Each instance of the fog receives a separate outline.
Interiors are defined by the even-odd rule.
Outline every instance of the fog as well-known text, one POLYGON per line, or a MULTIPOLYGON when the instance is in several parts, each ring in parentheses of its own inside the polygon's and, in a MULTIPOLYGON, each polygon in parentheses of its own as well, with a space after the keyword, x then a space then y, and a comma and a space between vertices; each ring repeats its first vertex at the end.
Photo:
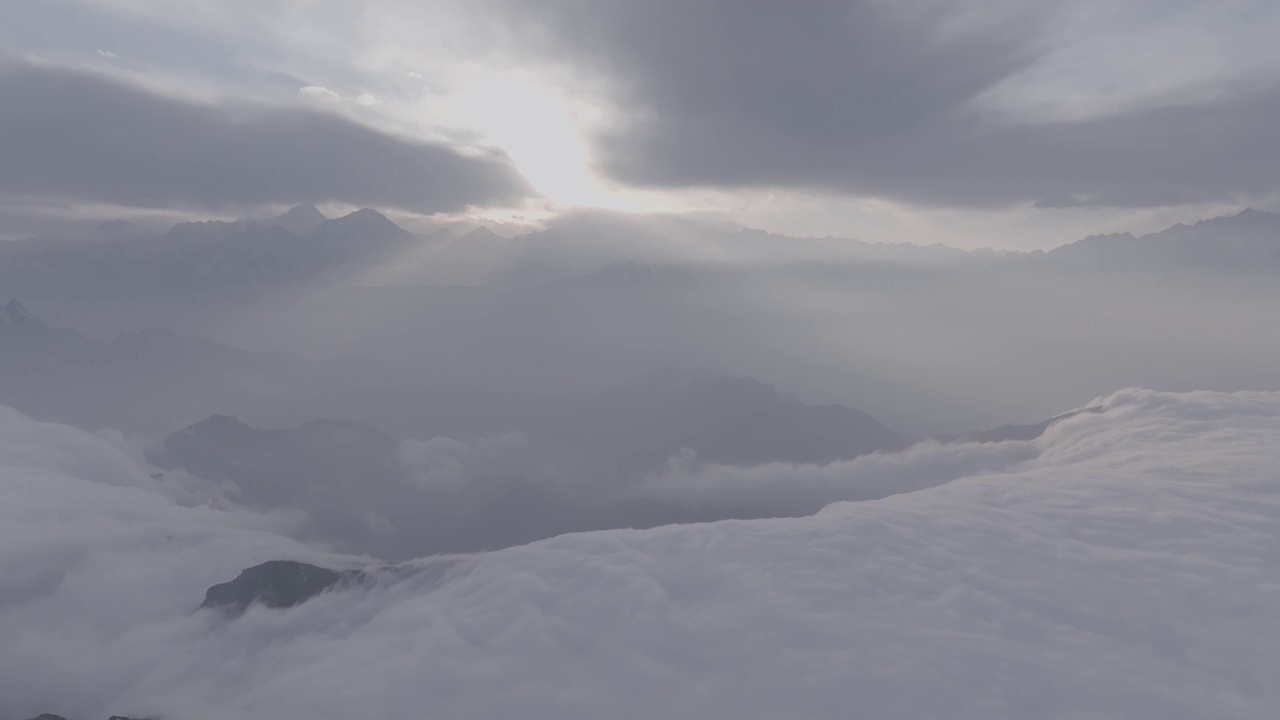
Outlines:
POLYGON ((1251 211, 1145 237, 1090 238, 1048 253, 1001 253, 778 236, 675 217, 582 213, 533 233, 502 237, 487 229, 411 234, 372 209, 330 218, 305 205, 275 218, 184 224, 156 235, 116 222, 89 234, 36 238, 0 247, 0 280, 13 297, 0 313, 0 401, 4 409, 4 550, 0 588, 0 716, 142 714, 167 717, 398 715, 418 706, 426 683, 445 717, 694 716, 712 711, 692 686, 653 696, 672 673, 724 689, 748 676, 812 685, 802 697, 758 688, 713 706, 770 718, 789 705, 819 716, 854 698, 884 717, 954 710, 958 716, 1022 716, 1049 697, 1062 712, 1126 706, 1134 717, 1195 717, 1226 702, 1238 717, 1264 717, 1276 699, 1261 679, 1278 659, 1260 639, 1276 627, 1260 592, 1211 596, 1203 584, 1268 588, 1269 488, 1280 404, 1263 390, 1276 384, 1280 216, 1251 211), (292 608, 249 594, 241 616, 200 608, 201 593, 255 565, 281 559, 352 573, 355 580, 292 608), (1014 663, 1017 690, 973 694, 978 664, 1014 663), (929 694, 908 693, 906 676, 932 684, 929 694))
POLYGON ((689 219, 582 213, 546 230, 505 238, 484 229, 413 236, 371 210, 290 230, 267 221, 184 225, 152 238, 112 227, 92 235, 10 243, 0 256, 3 285, 31 316, 53 329, 77 332, 108 347, 59 348, 45 371, 11 382, 4 401, 36 417, 155 437, 221 413, 264 427, 290 427, 319 418, 362 421, 405 438, 470 440, 532 430, 611 388, 665 367, 751 377, 809 405, 842 404, 863 411, 913 440, 1010 423, 1033 423, 1123 386, 1218 390, 1265 389, 1274 383, 1280 333, 1270 319, 1280 307, 1275 243, 1280 217, 1253 211, 1141 238, 1090 238, 1047 253, 999 253, 781 236, 712 226, 689 219))
POLYGON ((557 1, 6 0, 0 4, 0 720, 312 720, 316 718, 810 718, 1044 720, 1280 717, 1280 472, 1280 53, 1280 6, 1248 1, 1125 2, 638 0, 557 1))
POLYGON ((220 504, 294 517, 293 538, 329 549, 397 561, 435 554, 492 550, 571 532, 743 518, 809 515, 834 501, 870 499, 953 480, 960 471, 934 468, 938 452, 966 474, 999 470, 1012 454, 977 443, 963 454, 932 441, 1011 424, 1031 426, 1122 386, 1229 391, 1274 387, 1280 348, 1277 236, 1280 216, 1252 211, 1146 237, 1090 238, 1048 253, 998 253, 820 238, 789 238, 673 217, 579 213, 544 230, 505 238, 485 229, 414 235, 371 209, 329 220, 312 205, 266 219, 182 224, 158 235, 110 222, 89 235, 37 238, 3 246, 0 275, 16 295, 3 310, 0 401, 36 419, 116 433, 166 481, 196 487, 220 504), (1204 256, 1228 243, 1233 250, 1211 265, 1204 256))
POLYGON ((0 401, 36 419, 118 434, 156 474, 231 506, 293 517, 292 538, 318 547, 398 562, 434 554, 496 550, 570 532, 814 513, 830 502, 867 499, 953 480, 958 474, 932 468, 939 451, 967 473, 998 470, 1009 452, 975 444, 964 462, 929 438, 979 438, 976 432, 1011 425, 1044 431, 1044 421, 1124 386, 1231 392, 1274 387, 1280 353, 1278 215, 1250 211, 1142 237, 1089 238, 1047 253, 966 252, 940 246, 888 245, 833 238, 792 238, 672 216, 579 212, 538 231, 503 238, 485 227, 412 234, 372 209, 332 218, 305 204, 266 218, 186 223, 157 234, 117 221, 84 235, 33 238, 0 246, 0 279, 15 296, 0 314, 0 401))
MULTIPOLYGON (((491 553, 437 556, 390 566, 365 556, 336 555, 289 538, 300 518, 288 513, 260 513, 218 501, 219 489, 152 472, 121 437, 35 422, 9 410, 0 415, 0 457, 5 479, 0 590, 0 716, 21 718, 52 710, 70 717, 289 717, 396 716, 428 711, 436 717, 692 717, 726 708, 742 717, 835 716, 855 705, 873 716, 1072 717, 1123 710, 1127 718, 1196 718, 1227 708, 1233 717, 1268 718, 1278 698, 1271 678, 1276 662, 1275 470, 1280 401, 1274 394, 1167 393, 1133 390, 1098 399, 1098 411, 1061 420, 1036 440, 922 445, 900 456, 878 455, 827 465, 673 468, 635 491, 688 506, 788 514, 843 499, 806 518, 669 525, 658 529, 577 533, 491 553), (253 606, 237 618, 199 607, 205 589, 260 561, 281 558, 364 572, 363 583, 326 592, 288 610, 253 606)), ((413 465, 461 452, 437 443, 410 453, 413 465)), ((443 467, 416 487, 425 493, 456 487, 443 467)))

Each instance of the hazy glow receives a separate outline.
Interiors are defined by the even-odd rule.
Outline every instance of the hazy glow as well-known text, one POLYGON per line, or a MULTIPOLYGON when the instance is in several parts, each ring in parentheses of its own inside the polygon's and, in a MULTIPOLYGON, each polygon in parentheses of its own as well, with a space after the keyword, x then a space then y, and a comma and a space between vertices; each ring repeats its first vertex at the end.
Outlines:
POLYGON ((593 118, 588 108, 574 104, 529 72, 486 71, 469 72, 460 94, 450 99, 449 106, 459 123, 478 132, 484 140, 506 151, 535 189, 552 202, 571 205, 595 205, 609 203, 609 194, 589 170, 589 156, 584 134, 593 118))
MULTIPOLYGON (((1174 222, 1236 212, 1246 206, 1275 210, 1279 201, 1270 193, 1235 194, 1168 207, 1038 208, 1030 200, 1006 205, 941 207, 876 193, 851 194, 803 183, 793 186, 629 187, 609 178, 597 165, 609 148, 595 146, 596 133, 617 118, 631 117, 636 107, 615 106, 618 79, 587 63, 574 64, 538 45, 572 41, 572 37, 538 39, 534 28, 513 26, 505 14, 458 1, 359 3, 346 0, 234 3, 209 0, 92 0, 99 14, 83 20, 89 30, 105 22, 103 37, 66 35, 56 46, 40 39, 66 33, 53 13, 17 14, 9 40, 20 54, 56 63, 67 51, 88 65, 162 94, 215 103, 239 97, 269 103, 281 100, 279 79, 288 76, 286 100, 339 113, 399 136, 506 153, 540 196, 509 207, 469 207, 422 222, 463 220, 528 226, 580 207, 642 213, 710 213, 733 222, 786 234, 852 237, 877 241, 940 242, 961 247, 1048 248, 1094 233, 1156 230, 1174 222), (182 47, 153 41, 175 33, 194 41, 182 47), (119 27, 109 22, 114 13, 130 20, 119 27)), ((1280 59, 1267 34, 1279 16, 1269 5, 1252 0, 1183 4, 1152 13, 1153 2, 1126 6, 1083 0, 1052 10, 1053 22, 1038 27, 1040 53, 974 98, 966 110, 998 124, 1038 125, 1112 117, 1150 107, 1211 105, 1221 96, 1268 84, 1280 59)), ((930 1, 872 4, 910 24, 945 6, 937 31, 945 36, 1028 12, 1025 5, 998 0, 960 9, 930 1)))

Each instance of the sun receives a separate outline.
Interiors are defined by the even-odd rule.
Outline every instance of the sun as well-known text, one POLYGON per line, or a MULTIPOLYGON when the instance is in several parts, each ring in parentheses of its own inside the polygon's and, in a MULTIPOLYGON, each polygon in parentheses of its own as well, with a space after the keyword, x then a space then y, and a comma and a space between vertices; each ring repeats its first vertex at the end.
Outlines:
POLYGON ((478 70, 469 74, 463 87, 450 99, 451 111, 465 126, 479 133, 485 142, 506 152, 533 188, 553 204, 574 207, 600 207, 623 210, 640 210, 626 193, 612 189, 593 173, 588 138, 603 112, 588 102, 570 97, 532 72, 516 70, 501 71, 478 70))

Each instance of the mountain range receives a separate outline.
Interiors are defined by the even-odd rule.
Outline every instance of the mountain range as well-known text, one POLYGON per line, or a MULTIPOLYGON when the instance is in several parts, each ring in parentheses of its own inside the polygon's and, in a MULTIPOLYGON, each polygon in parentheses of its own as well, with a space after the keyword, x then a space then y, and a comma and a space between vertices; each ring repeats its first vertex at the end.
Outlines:
MULTIPOLYGON (((103 365, 104 346, 174 345, 150 328, 169 327, 188 340, 190 364, 227 379, 219 362, 201 363, 191 339, 199 335, 264 354, 279 350, 336 369, 321 378, 238 373, 228 383, 199 376, 163 391, 143 388, 127 403, 122 390, 86 389, 72 377, 46 392, 10 382, 2 392, 36 414, 91 426, 127 424, 132 431, 166 432, 217 411, 271 424, 295 424, 311 417, 348 416, 412 437, 439 434, 466 438, 536 427, 596 392, 663 365, 706 366, 783 385, 811 403, 852 405, 917 438, 1036 418, 1126 385, 1233 390, 1264 386, 1274 370, 1241 347, 1280 343, 1262 313, 1245 311, 1275 299, 1280 215, 1251 211, 1147 235, 1091 237, 1049 253, 969 253, 949 248, 879 245, 828 238, 793 238, 712 226, 682 218, 636 218, 587 212, 535 233, 505 239, 487 229, 414 236, 372 209, 332 219, 305 204, 272 219, 183 224, 151 237, 112 220, 87 236, 37 239, 0 244, 0 287, 36 310, 49 326, 39 340, 7 343, 0 360, 8 375, 70 362, 79 353, 103 365), (197 387, 234 387, 198 414, 174 403, 197 387), (132 409, 142 398, 159 406, 145 421, 132 409), (63 328, 92 330, 97 336, 73 338, 63 328), (291 402, 258 403, 265 393, 291 402)), ((813 420, 776 414, 757 434, 803 433, 813 420)), ((627 463, 651 463, 667 449, 635 448, 627 463)), ((710 457, 725 443, 709 435, 696 443, 710 457)))
POLYGON ((15 295, 34 297, 71 282, 81 283, 80 294, 184 293, 226 285, 243 287, 311 278, 344 266, 373 263, 393 252, 417 257, 401 270, 408 281, 521 288, 588 274, 617 263, 678 264, 715 267, 767 262, 773 265, 849 263, 928 264, 947 263, 1024 264, 1028 261, 1053 267, 1172 268, 1188 266, 1280 269, 1280 214, 1251 210, 1139 236, 1124 233, 1089 237, 1048 252, 1016 253, 966 252, 947 247, 870 243, 838 238, 790 238, 752 230, 723 229, 676 217, 637 218, 598 212, 582 212, 546 229, 504 239, 484 227, 459 235, 445 230, 429 236, 413 235, 373 209, 365 208, 335 219, 326 218, 314 205, 304 204, 271 219, 182 223, 159 235, 147 235, 123 220, 107 221, 88 236, 42 237, 0 244, 0 281, 15 295))
POLYGON ((184 222, 159 235, 146 234, 125 223, 106 223, 87 236, 43 237, 0 244, 0 284, 12 295, 44 299, 84 299, 151 298, 202 293, 279 289, 281 285, 312 279, 333 271, 370 262, 384 254, 406 246, 414 237, 375 210, 363 209, 339 218, 327 219, 313 206, 303 205, 268 220, 184 222))
POLYGON ((705 369, 667 367, 607 389, 535 429, 531 435, 542 445, 559 448, 564 456, 591 460, 603 467, 653 470, 682 450, 692 451, 699 460, 730 465, 752 465, 771 462, 825 463, 873 452, 896 450, 910 444, 910 439, 890 430, 866 413, 840 405, 806 406, 755 378, 733 376, 705 369))
POLYGON ((1091 236, 1055 249, 1045 255, 1048 260, 1063 263, 1082 263, 1115 269, 1129 269, 1192 268, 1202 270, 1228 270, 1258 272, 1273 272, 1280 268, 1280 214, 1265 212, 1249 208, 1234 215, 1207 219, 1191 224, 1177 224, 1158 232, 1138 236, 1128 233, 1091 236))
POLYGON ((710 507, 695 513, 660 501, 629 499, 626 489, 658 470, 673 455, 692 451, 697 462, 744 466, 770 462, 822 463, 905 447, 910 441, 857 410, 840 406, 805 406, 757 380, 707 371, 665 368, 604 391, 573 409, 535 426, 521 440, 497 439, 467 445, 443 437, 406 448, 392 435, 365 423, 317 420, 289 429, 259 429, 230 416, 216 415, 164 437, 146 451, 149 462, 167 471, 184 471, 223 488, 235 502, 263 510, 303 511, 308 521, 300 536, 341 540, 345 549, 395 560, 423 554, 493 549, 573 531, 619 527, 640 527, 721 517, 723 512, 710 507), (412 457, 427 451, 426 480, 412 457), (592 492, 565 492, 583 480, 594 484, 592 492))
POLYGON ((185 336, 162 328, 120 334, 108 343, 92 340, 74 330, 50 326, 28 311, 19 301, 12 300, 0 310, 0 404, 11 406, 37 419, 54 421, 95 430, 108 427, 142 434, 170 428, 182 418, 207 411, 210 403, 234 405, 255 393, 254 387, 270 385, 270 377, 296 365, 296 361, 281 354, 257 354, 229 347, 204 338, 185 336))

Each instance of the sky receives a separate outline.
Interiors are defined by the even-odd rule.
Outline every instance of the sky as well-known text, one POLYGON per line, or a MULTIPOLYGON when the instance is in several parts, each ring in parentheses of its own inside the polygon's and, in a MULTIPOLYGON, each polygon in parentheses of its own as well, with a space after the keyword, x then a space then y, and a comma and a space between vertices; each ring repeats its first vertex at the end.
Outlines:
POLYGON ((1054 0, 1031 4, 1002 0, 809 0, 795 4, 762 0, 470 0, 324 0, 6 0, 0 7, 0 218, 9 236, 111 217, 235 216, 306 201, 342 207, 372 206, 412 221, 478 220, 520 228, 580 208, 696 214, 787 234, 1023 249, 1048 248, 1102 231, 1142 232, 1252 207, 1280 210, 1280 45, 1280 6, 1265 0, 1054 0))

